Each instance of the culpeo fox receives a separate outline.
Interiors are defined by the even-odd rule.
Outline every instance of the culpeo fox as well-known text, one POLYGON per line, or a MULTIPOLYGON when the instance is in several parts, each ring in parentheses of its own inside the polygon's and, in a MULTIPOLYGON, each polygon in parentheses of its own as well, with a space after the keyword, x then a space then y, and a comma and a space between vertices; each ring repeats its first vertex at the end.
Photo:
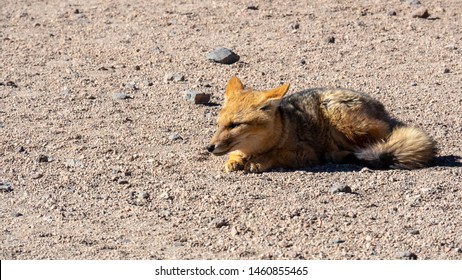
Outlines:
POLYGON ((241 170, 248 172, 263 172, 275 167, 290 168, 301 168, 316 165, 324 162, 345 163, 354 163, 378 169, 394 168, 403 169, 412 169, 424 167, 433 159, 436 153, 435 142, 420 129, 405 126, 389 117, 382 104, 368 95, 350 90, 314 88, 284 97, 289 88, 288 84, 266 91, 246 90, 238 78, 232 77, 227 86, 224 105, 218 116, 218 129, 207 147, 208 151, 218 156, 230 153, 229 159, 225 165, 225 172, 241 170))

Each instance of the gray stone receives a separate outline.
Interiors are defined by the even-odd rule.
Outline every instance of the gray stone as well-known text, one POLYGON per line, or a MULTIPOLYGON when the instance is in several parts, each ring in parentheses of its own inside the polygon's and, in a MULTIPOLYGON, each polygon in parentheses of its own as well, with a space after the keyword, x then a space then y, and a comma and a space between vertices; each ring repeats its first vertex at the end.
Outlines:
POLYGON ((168 81, 178 82, 183 81, 185 80, 185 76, 183 74, 177 73, 166 73, 164 77, 164 82, 170 82, 168 81))
POLYGON ((221 228, 229 225, 228 221, 226 219, 222 218, 216 218, 212 220, 212 225, 217 228, 221 228))
POLYGON ((416 254, 411 252, 399 252, 397 255, 397 257, 403 260, 417 260, 417 258, 418 258, 416 254))
POLYGON ((220 47, 215 49, 207 54, 207 59, 211 60, 218 63, 225 64, 232 64, 240 60, 240 56, 235 53, 231 50, 223 47, 220 47))
POLYGON ((431 15, 428 12, 428 11, 425 7, 421 7, 417 9, 412 13, 412 17, 415 18, 427 18, 431 15))
POLYGON ((10 183, 6 182, 0 182, 0 191, 6 192, 10 192, 13 191, 13 190, 10 183))
POLYGON ((129 99, 129 96, 126 94, 121 92, 119 93, 112 94, 114 95, 112 96, 113 100, 122 100, 129 99))
POLYGON ((176 133, 173 133, 169 135, 168 139, 172 141, 176 140, 180 140, 183 139, 180 134, 176 133))

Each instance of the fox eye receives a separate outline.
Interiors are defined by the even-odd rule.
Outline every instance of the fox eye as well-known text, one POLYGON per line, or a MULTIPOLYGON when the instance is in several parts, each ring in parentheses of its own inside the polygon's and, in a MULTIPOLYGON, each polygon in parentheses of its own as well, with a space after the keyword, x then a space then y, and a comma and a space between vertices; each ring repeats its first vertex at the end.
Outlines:
POLYGON ((241 123, 230 123, 228 126, 229 129, 233 129, 241 125, 241 123))

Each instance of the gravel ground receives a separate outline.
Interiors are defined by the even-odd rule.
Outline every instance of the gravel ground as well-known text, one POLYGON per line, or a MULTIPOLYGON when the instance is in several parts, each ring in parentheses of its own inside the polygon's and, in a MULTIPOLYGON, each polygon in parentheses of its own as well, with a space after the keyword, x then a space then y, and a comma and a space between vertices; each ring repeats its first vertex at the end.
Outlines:
POLYGON ((0 202, 1 243, 0 259, 447 259, 462 259, 462 154, 460 142, 462 133, 462 8, 460 0, 434 1, 358 1, 349 0, 275 1, 96 1, 17 1, 3 0, 0 12, 0 202), (313 87, 344 87, 366 92, 383 102, 394 117, 425 130, 438 142, 439 154, 432 167, 411 171, 373 171, 353 165, 324 165, 297 171, 286 170, 260 174, 224 173, 222 169, 226 158, 208 155, 204 148, 212 136, 227 81, 236 74, 248 87, 269 89, 287 82, 291 84, 290 93, 313 87), (207 54, 218 47, 226 47, 240 57, 237 62, 226 64, 209 61, 207 54), (206 105, 194 104, 191 93, 212 96, 206 105), (332 191, 339 188, 349 187, 352 192, 332 191))

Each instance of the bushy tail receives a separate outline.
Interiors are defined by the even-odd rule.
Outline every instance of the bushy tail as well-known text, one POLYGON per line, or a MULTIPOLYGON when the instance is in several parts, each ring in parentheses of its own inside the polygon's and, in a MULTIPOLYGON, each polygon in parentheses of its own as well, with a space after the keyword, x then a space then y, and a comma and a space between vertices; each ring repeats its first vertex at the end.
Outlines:
POLYGON ((374 168, 384 169, 388 168, 403 169, 413 169, 425 167, 432 161, 436 154, 436 143, 420 129, 412 127, 405 127, 401 126, 395 128, 386 140, 360 150, 355 153, 356 158, 367 166, 374 168))

